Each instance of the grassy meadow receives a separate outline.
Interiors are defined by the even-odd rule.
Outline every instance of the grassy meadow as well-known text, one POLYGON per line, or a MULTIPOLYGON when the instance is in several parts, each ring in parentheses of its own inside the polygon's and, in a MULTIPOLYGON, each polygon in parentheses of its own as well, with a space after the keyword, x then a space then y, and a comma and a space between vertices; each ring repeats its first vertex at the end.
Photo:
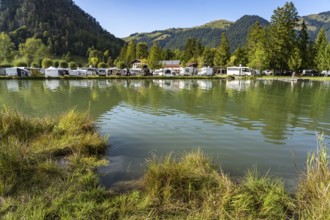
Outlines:
POLYGON ((140 182, 140 187, 129 192, 119 193, 111 189, 106 189, 100 185, 96 168, 109 163, 102 158, 107 147, 107 140, 99 135, 93 121, 89 118, 88 114, 71 111, 57 117, 31 118, 23 115, 14 110, 2 108, 0 115, 0 219, 329 219, 330 213, 330 182, 329 155, 320 135, 318 143, 316 153, 309 154, 306 164, 306 170, 300 175, 297 191, 293 194, 286 191, 282 180, 265 175, 261 176, 256 169, 247 170, 246 175, 240 179, 234 179, 229 176, 212 162, 212 158, 197 150, 178 155, 172 153, 160 158, 156 157, 148 159, 145 173, 140 182))

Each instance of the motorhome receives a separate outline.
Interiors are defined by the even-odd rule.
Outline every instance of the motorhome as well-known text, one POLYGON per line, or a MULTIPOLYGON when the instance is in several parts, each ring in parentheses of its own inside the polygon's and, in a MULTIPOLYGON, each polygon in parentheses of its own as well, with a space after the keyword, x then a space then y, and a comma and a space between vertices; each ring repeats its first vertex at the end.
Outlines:
POLYGON ((248 76, 252 75, 252 69, 248 67, 243 67, 239 66, 239 67, 234 66, 232 67, 228 67, 227 70, 227 75, 231 75, 244 76, 248 76))

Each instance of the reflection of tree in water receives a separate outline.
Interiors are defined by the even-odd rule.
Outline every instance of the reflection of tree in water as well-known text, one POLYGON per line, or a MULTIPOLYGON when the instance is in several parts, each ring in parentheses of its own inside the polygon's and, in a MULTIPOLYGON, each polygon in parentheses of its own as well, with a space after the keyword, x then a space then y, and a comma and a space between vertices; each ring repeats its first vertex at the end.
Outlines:
POLYGON ((180 111, 188 114, 193 117, 205 119, 221 125, 228 124, 250 130, 255 129, 260 130, 266 139, 280 142, 286 139, 292 128, 301 127, 308 130, 323 130, 327 136, 330 131, 330 99, 329 84, 324 82, 303 82, 292 85, 286 82, 276 81, 262 81, 228 82, 220 80, 166 80, 167 84, 163 81, 157 80, 85 80, 67 81, 63 80, 57 81, 36 81, 22 80, 12 81, 0 81, 0 102, 4 105, 15 108, 29 114, 57 114, 73 107, 81 111, 90 110, 92 116, 97 117, 124 102, 133 108, 153 114, 158 115, 161 109, 172 109, 176 111, 165 111, 171 113, 180 111))

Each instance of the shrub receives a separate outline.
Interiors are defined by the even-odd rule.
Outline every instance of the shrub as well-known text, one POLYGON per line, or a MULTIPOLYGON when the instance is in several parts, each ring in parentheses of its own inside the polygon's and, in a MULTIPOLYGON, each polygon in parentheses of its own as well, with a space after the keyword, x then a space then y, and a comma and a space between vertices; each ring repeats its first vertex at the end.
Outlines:
POLYGON ((72 69, 77 69, 78 65, 74 62, 69 62, 69 68, 72 69))
POLYGON ((59 67, 59 60, 54 60, 53 62, 53 66, 57 68, 59 67))
POLYGON ((36 62, 32 62, 31 65, 31 67, 35 68, 39 68, 40 67, 38 63, 36 62))
POLYGON ((98 65, 98 68, 107 68, 108 66, 106 63, 102 62, 101 61, 98 65))
POLYGON ((59 67, 62 68, 68 68, 68 64, 67 61, 63 60, 62 59, 59 63, 59 67))
POLYGON ((19 59, 21 60, 16 60, 12 63, 15 64, 12 66, 19 67, 27 67, 28 65, 26 61, 24 60, 19 59))
POLYGON ((52 66, 53 66, 53 61, 52 60, 48 58, 44 58, 42 61, 42 67, 44 68, 48 68, 52 66))

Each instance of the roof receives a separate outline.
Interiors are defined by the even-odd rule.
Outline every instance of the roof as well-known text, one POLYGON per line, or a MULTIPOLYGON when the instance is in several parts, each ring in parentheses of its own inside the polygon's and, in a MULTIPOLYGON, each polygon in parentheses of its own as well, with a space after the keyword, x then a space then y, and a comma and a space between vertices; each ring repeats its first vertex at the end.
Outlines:
POLYGON ((137 63, 141 63, 142 62, 138 59, 136 59, 132 61, 131 64, 137 63))
POLYGON ((160 64, 165 66, 172 65, 180 65, 180 60, 164 60, 159 62, 160 64))

